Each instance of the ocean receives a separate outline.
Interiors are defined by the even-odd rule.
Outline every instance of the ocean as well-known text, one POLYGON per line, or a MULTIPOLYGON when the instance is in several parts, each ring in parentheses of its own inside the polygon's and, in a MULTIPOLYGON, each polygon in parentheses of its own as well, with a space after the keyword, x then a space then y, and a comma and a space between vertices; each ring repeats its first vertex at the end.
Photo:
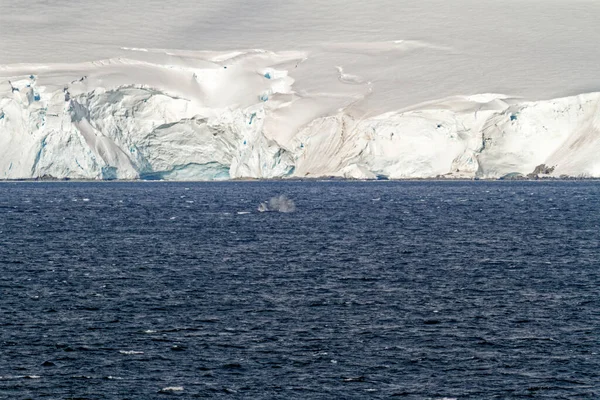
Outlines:
POLYGON ((445 181, 371 182, 333 181, 270 181, 195 183, 138 182, 0 182, 0 399, 150 399, 175 398, 290 399, 595 399, 600 398, 600 182, 590 181, 487 182, 445 181))

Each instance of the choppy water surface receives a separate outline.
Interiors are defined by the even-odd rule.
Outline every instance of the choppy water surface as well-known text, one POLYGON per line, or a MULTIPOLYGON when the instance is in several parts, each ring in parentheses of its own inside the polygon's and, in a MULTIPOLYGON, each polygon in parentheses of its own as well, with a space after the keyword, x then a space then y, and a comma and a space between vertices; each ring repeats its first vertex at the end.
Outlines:
POLYGON ((425 399, 600 398, 600 249, 600 184, 596 182, 285 182, 229 183, 0 183, 0 399, 36 398, 149 399, 173 396, 185 398, 309 399, 390 398, 425 399), (294 213, 257 212, 258 204, 283 193, 295 202, 294 213))

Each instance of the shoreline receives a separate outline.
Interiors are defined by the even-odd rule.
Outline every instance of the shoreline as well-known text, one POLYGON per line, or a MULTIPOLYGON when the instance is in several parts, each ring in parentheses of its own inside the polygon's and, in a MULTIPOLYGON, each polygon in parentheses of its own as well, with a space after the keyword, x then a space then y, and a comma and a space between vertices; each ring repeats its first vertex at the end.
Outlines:
POLYGON ((585 181, 600 181, 600 178, 592 177, 548 177, 508 179, 498 178, 445 178, 441 177, 423 178, 389 179, 360 179, 329 177, 320 177, 316 178, 266 178, 254 179, 250 178, 246 179, 241 178, 217 180, 171 180, 115 179, 111 180, 101 179, 49 179, 39 178, 17 179, 0 179, 0 184, 5 183, 115 183, 188 183, 192 184, 197 183, 237 183, 241 182, 252 183, 277 182, 384 182, 393 183, 412 182, 562 182, 585 181))

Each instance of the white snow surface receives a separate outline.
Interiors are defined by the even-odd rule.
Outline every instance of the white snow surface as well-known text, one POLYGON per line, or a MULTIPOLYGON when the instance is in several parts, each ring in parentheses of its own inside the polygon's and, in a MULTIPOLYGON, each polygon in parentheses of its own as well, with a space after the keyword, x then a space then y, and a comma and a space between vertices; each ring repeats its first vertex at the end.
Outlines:
POLYGON ((128 1, 31 0, 26 2, 0 1, 0 179, 38 178, 208 180, 242 178, 316 177, 332 176, 358 179, 447 177, 454 178, 497 178, 516 173, 526 175, 545 165, 537 174, 556 176, 600 177, 600 53, 597 48, 600 2, 589 0, 438 0, 318 1, 280 0, 128 1))

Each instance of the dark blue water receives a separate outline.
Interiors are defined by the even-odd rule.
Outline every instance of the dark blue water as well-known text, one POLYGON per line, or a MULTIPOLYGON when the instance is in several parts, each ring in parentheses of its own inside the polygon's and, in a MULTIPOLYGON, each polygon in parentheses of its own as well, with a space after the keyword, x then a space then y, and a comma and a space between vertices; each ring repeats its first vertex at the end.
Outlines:
POLYGON ((262 183, 233 182, 227 183, 0 183, 0 399, 48 398, 129 399, 187 398, 278 399, 427 399, 600 398, 600 182, 266 182, 262 183), (259 203, 282 193, 295 201, 297 209, 294 213, 257 213, 259 203))

